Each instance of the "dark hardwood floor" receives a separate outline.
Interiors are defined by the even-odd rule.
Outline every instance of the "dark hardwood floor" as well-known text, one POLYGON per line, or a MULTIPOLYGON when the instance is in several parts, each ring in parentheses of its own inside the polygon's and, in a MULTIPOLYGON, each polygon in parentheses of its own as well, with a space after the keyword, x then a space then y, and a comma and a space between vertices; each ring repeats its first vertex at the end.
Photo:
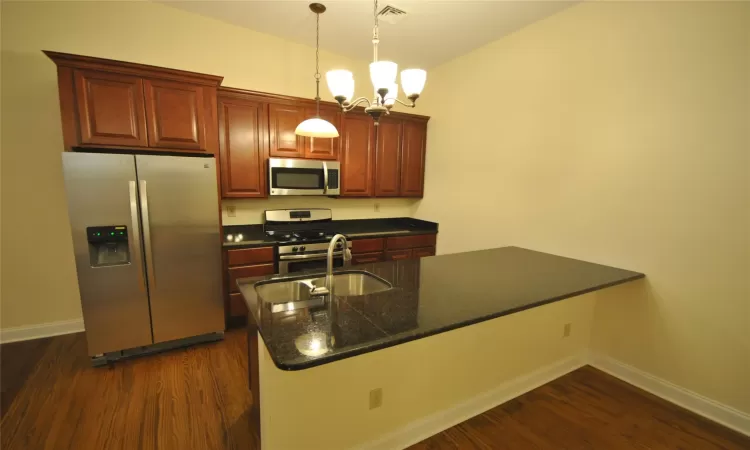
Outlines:
MULTIPOLYGON (((70 449, 258 449, 257 437, 249 416, 252 399, 247 385, 246 338, 244 330, 227 332, 224 341, 120 362, 109 368, 92 368, 87 357, 84 336, 80 334, 0 346, 0 383, 2 387, 0 445, 3 450, 70 449)), ((685 411, 592 368, 585 367, 413 446, 412 450, 445 449, 750 449, 750 439, 685 411)))

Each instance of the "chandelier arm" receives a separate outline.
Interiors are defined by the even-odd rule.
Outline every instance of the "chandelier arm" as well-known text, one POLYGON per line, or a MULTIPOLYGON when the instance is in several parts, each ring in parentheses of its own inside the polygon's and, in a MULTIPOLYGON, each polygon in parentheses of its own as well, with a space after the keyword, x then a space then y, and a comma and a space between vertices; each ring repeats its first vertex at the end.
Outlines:
POLYGON ((370 100, 365 97, 360 97, 348 103, 347 105, 341 104, 341 109, 345 112, 351 111, 352 110, 358 105, 363 102, 366 102, 368 107, 372 105, 371 104, 370 100))
POLYGON ((411 103, 406 103, 397 98, 394 98, 396 99, 392 99, 396 102, 407 107, 414 108, 415 106, 415 101, 412 100, 411 103))

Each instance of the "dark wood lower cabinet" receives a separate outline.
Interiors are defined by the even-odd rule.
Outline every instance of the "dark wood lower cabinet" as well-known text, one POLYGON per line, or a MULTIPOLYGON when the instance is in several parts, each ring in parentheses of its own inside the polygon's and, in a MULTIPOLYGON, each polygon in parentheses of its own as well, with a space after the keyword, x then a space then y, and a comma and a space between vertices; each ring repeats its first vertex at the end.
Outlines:
POLYGON ((376 252, 357 254, 352 255, 352 264, 364 264, 384 261, 384 255, 382 251, 376 252))
POLYGON ((364 264, 385 261, 391 261, 413 259, 436 255, 436 234, 424 234, 422 235, 413 235, 385 238, 356 239, 352 241, 352 264, 364 264))
POLYGON ((242 278, 276 274, 276 267, 274 261, 274 247, 261 247, 255 248, 224 250, 225 288, 225 313, 227 328, 238 325, 244 325, 248 312, 244 299, 237 286, 236 281, 242 278))
POLYGON ((418 248, 413 249, 413 257, 418 258, 430 256, 434 256, 436 253, 436 249, 433 245, 432 247, 418 248))
POLYGON ((404 260, 413 258, 413 254, 412 249, 403 249, 401 250, 390 250, 385 252, 385 260, 389 261, 404 260))
POLYGON ((246 316, 248 312, 246 304, 243 297, 241 293, 231 293, 229 296, 229 313, 230 317, 235 317, 246 316))

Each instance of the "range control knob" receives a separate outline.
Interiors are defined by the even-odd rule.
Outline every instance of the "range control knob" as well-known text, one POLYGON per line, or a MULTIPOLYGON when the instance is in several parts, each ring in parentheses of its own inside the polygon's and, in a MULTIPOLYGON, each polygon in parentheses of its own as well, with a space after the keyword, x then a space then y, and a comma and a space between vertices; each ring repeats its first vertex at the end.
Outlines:
POLYGON ((336 244, 336 248, 340 249, 342 247, 342 243, 341 242, 337 242, 336 244))
POLYGON ((306 247, 305 246, 301 246, 300 249, 300 251, 305 251, 306 247))
POLYGON ((294 252, 297 252, 298 250, 298 246, 297 248, 296 246, 292 248, 293 253, 294 252))

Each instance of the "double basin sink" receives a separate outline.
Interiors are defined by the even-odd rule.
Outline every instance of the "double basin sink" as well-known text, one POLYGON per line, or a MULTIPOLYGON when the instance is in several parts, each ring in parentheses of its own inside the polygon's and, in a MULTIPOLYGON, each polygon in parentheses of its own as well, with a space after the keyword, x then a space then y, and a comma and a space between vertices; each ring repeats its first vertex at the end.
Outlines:
MULTIPOLYGON (((290 311, 307 308, 319 307, 325 304, 325 296, 312 294, 312 287, 325 287, 327 277, 323 274, 258 282, 255 286, 256 292, 265 305, 270 309, 272 313, 290 311)), ((385 291, 391 289, 392 285, 387 281, 368 272, 360 270, 350 270, 334 273, 332 277, 331 290, 334 296, 362 296, 385 291)))

